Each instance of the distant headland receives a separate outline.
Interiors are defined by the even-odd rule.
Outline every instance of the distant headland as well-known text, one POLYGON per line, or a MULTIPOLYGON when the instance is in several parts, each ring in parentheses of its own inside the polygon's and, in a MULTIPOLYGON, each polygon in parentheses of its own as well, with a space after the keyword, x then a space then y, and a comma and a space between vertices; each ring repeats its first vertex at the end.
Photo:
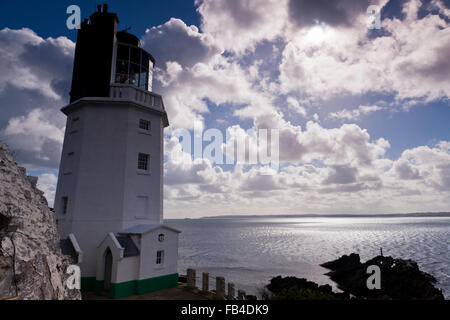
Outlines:
POLYGON ((450 212, 417 212, 415 213, 397 213, 375 214, 291 214, 283 214, 261 215, 227 215, 209 216, 201 217, 201 219, 217 219, 240 218, 309 218, 313 217, 326 218, 362 218, 377 217, 384 218, 407 217, 450 217, 450 212))

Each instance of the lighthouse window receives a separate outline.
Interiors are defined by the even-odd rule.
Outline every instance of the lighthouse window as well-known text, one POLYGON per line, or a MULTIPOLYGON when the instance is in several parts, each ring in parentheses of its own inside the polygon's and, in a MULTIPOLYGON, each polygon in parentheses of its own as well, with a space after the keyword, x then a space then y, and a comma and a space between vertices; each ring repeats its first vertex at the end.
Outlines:
POLYGON ((164 262, 164 251, 157 251, 156 264, 159 265, 163 264, 164 262))
POLYGON ((139 170, 143 170, 148 171, 149 165, 149 155, 147 154, 139 153, 138 160, 138 168, 139 170))
POLYGON ((63 214, 66 214, 67 212, 68 201, 68 197, 62 197, 62 207, 63 211, 62 209, 63 214))
POLYGON ((118 60, 117 63, 117 71, 116 69, 117 74, 128 74, 128 61, 124 60, 118 60))
POLYGON ((139 76, 140 78, 140 83, 139 87, 144 90, 148 90, 148 85, 147 87, 148 78, 147 80, 148 74, 148 70, 144 68, 141 68, 141 71, 139 76))
POLYGON ((152 67, 150 62, 151 56, 142 49, 135 47, 131 47, 125 44, 118 43, 117 52, 115 83, 130 84, 145 90, 151 90, 151 79, 149 76, 149 69, 152 67))
POLYGON ((143 52, 142 51, 141 62, 141 66, 146 69, 149 69, 150 63, 150 57, 147 53, 143 52))
POLYGON ((151 127, 151 125, 150 121, 142 119, 140 119, 139 124, 139 128, 143 130, 150 131, 151 127))
POLYGON ((139 86, 139 82, 140 68, 139 64, 131 63, 130 66, 130 84, 134 85, 135 86, 139 86))
POLYGON ((140 50, 136 48, 131 48, 131 55, 130 59, 132 63, 134 63, 138 65, 141 63, 141 50, 140 50))

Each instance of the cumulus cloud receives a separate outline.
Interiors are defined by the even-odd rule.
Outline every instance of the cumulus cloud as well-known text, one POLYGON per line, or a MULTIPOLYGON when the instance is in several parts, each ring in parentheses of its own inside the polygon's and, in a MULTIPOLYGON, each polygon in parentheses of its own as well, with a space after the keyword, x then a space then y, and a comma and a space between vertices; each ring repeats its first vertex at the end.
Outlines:
MULTIPOLYGON (((192 129, 195 122, 203 122, 203 114, 210 112, 207 101, 209 101, 216 105, 230 104, 234 106, 247 105, 253 106, 253 110, 249 112, 251 117, 255 114, 254 109, 261 113, 268 109, 273 108, 263 94, 254 89, 252 83, 248 79, 249 76, 238 63, 217 54, 207 62, 199 62, 191 67, 184 67, 176 62, 168 62, 165 68, 157 79, 161 85, 160 93, 163 94, 166 108, 172 125, 177 128, 185 128, 192 129)), ((244 117, 248 115, 245 110, 234 110, 229 113, 244 117)))
POLYGON ((331 166, 331 172, 330 170, 328 177, 322 182, 325 184, 348 184, 356 182, 357 173, 357 169, 352 167, 342 166, 343 165, 339 166, 331 166))
POLYGON ((426 146, 422 146, 404 151, 401 156, 395 163, 391 171, 393 177, 402 179, 409 185, 414 185, 421 190, 425 190, 450 191, 450 142, 444 140, 433 147, 426 146))
POLYGON ((394 169, 400 179, 409 180, 414 179, 418 179, 420 178, 420 174, 418 169, 411 166, 409 162, 405 160, 401 159, 402 160, 397 161, 394 166, 394 169))
POLYGON ((349 26, 353 24, 356 16, 365 14, 369 5, 376 4, 372 1, 366 0, 317 0, 313 1, 303 0, 289 0, 289 15, 292 22, 301 27, 313 25, 319 23, 325 23, 332 26, 349 26))
POLYGON ((374 105, 372 106, 359 106, 358 108, 349 110, 347 109, 343 109, 339 111, 330 113, 328 115, 329 118, 345 120, 357 120, 363 115, 368 115, 374 112, 386 109, 385 107, 382 107, 374 105))
MULTIPOLYGON (((207 128, 212 118, 229 132, 230 139, 223 146, 226 150, 239 139, 246 139, 252 152, 260 150, 257 141, 243 128, 279 130, 280 170, 269 176, 261 175, 261 166, 234 165, 230 168, 212 163, 210 159, 196 159, 184 152, 177 138, 169 138, 164 142, 167 160, 164 164, 166 210, 173 214, 186 215, 186 211, 213 214, 236 213, 368 212, 448 209, 450 201, 446 195, 450 189, 449 142, 442 142, 434 146, 420 146, 406 150, 398 159, 387 159, 386 152, 390 146, 389 137, 373 139, 367 130, 355 124, 343 124, 333 129, 326 120, 354 121, 384 109, 389 105, 402 105, 406 109, 417 102, 447 99, 450 91, 448 54, 450 41, 448 8, 439 0, 432 0, 425 9, 417 0, 403 1, 403 16, 386 18, 382 22, 383 32, 372 33, 367 30, 366 15, 367 1, 239 0, 197 0, 196 5, 201 18, 201 26, 188 26, 181 20, 173 18, 161 25, 148 29, 142 39, 145 48, 155 56, 157 65, 154 90, 163 95, 171 126, 165 133, 171 133, 177 129, 192 129, 196 122, 207 128), (348 108, 328 113, 322 102, 338 97, 359 97, 369 93, 388 95, 396 101, 381 106, 363 99, 359 108, 348 108), (418 16, 419 8, 430 12, 418 16)), ((0 122, 0 139, 6 140, 17 153, 19 162, 35 167, 57 168, 59 160, 64 128, 64 116, 57 110, 67 102, 73 56, 74 44, 66 38, 44 39, 28 29, 15 30, 3 29, 0 34, 0 103, 5 106, 0 122)), ((40 186, 52 202, 56 175, 41 175, 40 186)), ((384 5, 387 1, 381 0, 370 4, 384 5)))
POLYGON ((178 208, 198 210, 203 214, 202 205, 212 207, 208 214, 251 213, 326 213, 341 212, 354 213, 369 212, 373 213, 390 211, 397 212, 412 210, 443 210, 450 205, 450 201, 446 195, 449 187, 450 165, 450 142, 442 142, 433 147, 422 146, 404 151, 401 157, 394 161, 381 157, 373 160, 372 164, 364 167, 355 167, 350 164, 334 165, 325 165, 321 162, 283 165, 276 174, 269 176, 261 175, 257 167, 252 167, 248 170, 242 170, 242 166, 237 166, 231 171, 224 171, 219 167, 211 164, 209 160, 193 161, 187 153, 188 162, 173 162, 169 154, 175 150, 182 153, 180 144, 176 139, 172 138, 165 170, 172 171, 181 176, 176 184, 167 184, 165 188, 165 196, 168 204, 167 209, 174 215, 181 214, 178 208), (402 171, 405 162, 409 163, 411 171, 402 171))
POLYGON ((298 114, 304 116, 302 117, 306 117, 307 113, 306 108, 301 105, 300 104, 298 100, 291 96, 290 95, 287 99, 288 107, 298 114))
POLYGON ((450 29, 446 20, 437 14, 429 14, 419 18, 418 13, 421 3, 417 0, 412 0, 405 3, 403 9, 406 17, 402 19, 395 17, 382 19, 382 27, 386 34, 376 37, 370 37, 367 28, 362 21, 350 28, 333 27, 332 25, 318 25, 299 29, 283 50, 283 59, 280 65, 280 77, 281 89, 286 92, 301 92, 323 98, 328 98, 340 94, 360 95, 374 91, 394 94, 398 100, 413 99, 429 101, 448 97, 450 90, 448 78, 448 60, 450 37, 450 29))
POLYGON ((39 174, 38 179, 37 188, 43 191, 46 198, 50 207, 53 207, 55 197, 57 181, 57 177, 55 174, 51 173, 44 173, 40 175, 39 174))
POLYGON ((265 116, 257 119, 256 124, 257 128, 276 128, 279 130, 280 160, 294 163, 305 162, 310 162, 314 160, 320 160, 328 165, 353 164, 362 166, 371 164, 372 161, 382 156, 390 145, 388 141, 382 138, 375 141, 371 141, 369 133, 365 130, 354 124, 344 124, 339 128, 327 129, 322 127, 319 123, 311 121, 307 122, 305 131, 299 126, 295 126, 288 122, 284 121, 281 117, 265 116))
POLYGON ((22 162, 27 166, 32 168, 38 166, 49 168, 58 168, 64 135, 64 128, 58 127, 49 121, 51 111, 47 110, 37 109, 31 110, 27 115, 13 118, 9 120, 8 124, 0 133, 3 140, 15 151, 17 159, 22 162))
POLYGON ((195 25, 188 26, 180 19, 172 18, 164 24, 146 30, 145 35, 141 38, 143 47, 152 54, 155 58, 157 65, 164 67, 167 62, 176 62, 185 67, 192 67, 195 63, 207 61, 211 57, 220 52, 218 48, 213 42, 211 35, 199 32, 199 29, 195 25))
POLYGON ((248 50, 253 50, 257 43, 266 40, 273 40, 280 36, 288 16, 287 5, 287 0, 195 0, 198 7, 198 11, 202 18, 201 29, 205 32, 211 34, 219 45, 226 50, 237 52, 242 52, 248 50))
POLYGON ((0 67, 3 71, 0 75, 0 92, 3 92, 6 86, 9 85, 23 89, 35 90, 46 97, 55 100, 64 99, 68 93, 73 62, 73 55, 75 46, 73 42, 64 37, 43 39, 36 34, 32 30, 25 28, 19 30, 5 29, 0 30, 0 67))
POLYGON ((2 71, 0 75, 0 102, 2 106, 2 115, 0 119, 0 140, 6 143, 14 150, 18 161, 29 168, 57 168, 59 164, 65 118, 58 110, 67 103, 73 62, 74 43, 65 37, 43 39, 33 31, 26 28, 15 30, 5 28, 0 31, 0 67, 2 71))

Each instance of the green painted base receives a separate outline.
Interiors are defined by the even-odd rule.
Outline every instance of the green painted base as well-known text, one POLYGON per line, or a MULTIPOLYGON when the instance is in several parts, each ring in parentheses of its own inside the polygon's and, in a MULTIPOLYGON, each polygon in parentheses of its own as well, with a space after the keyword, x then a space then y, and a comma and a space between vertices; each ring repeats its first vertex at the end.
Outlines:
POLYGON ((111 283, 109 296, 113 299, 117 299, 122 298, 136 294, 142 294, 146 293, 160 290, 170 288, 177 286, 178 282, 178 273, 177 273, 167 275, 151 278, 140 280, 134 280, 125 282, 117 283, 111 283))
POLYGON ((95 295, 100 295, 104 289, 104 281, 102 280, 95 280, 94 282, 94 286, 93 290, 95 295))
MULTIPOLYGON (((118 299, 137 294, 143 294, 164 289, 175 287, 178 283, 178 273, 156 277, 140 280, 135 280, 118 283, 110 283, 109 297, 113 299, 118 299)), ((81 277, 81 291, 85 292, 87 291, 92 292, 96 295, 101 295, 104 290, 104 280, 98 280, 94 277, 81 277)))
POLYGON ((95 277, 81 277, 81 291, 85 291, 84 292, 88 291, 92 291, 94 290, 94 286, 96 279, 95 277))

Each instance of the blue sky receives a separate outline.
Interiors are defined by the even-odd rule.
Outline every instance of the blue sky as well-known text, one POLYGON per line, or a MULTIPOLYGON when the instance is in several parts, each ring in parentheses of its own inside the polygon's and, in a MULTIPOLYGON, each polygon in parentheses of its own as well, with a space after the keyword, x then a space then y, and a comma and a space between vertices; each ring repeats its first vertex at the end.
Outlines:
MULTIPOLYGON (((130 32, 141 38, 144 47, 155 56, 157 67, 154 79, 154 91, 163 95, 171 126, 165 131, 165 210, 168 217, 200 216, 221 214, 328 213, 447 211, 450 207, 450 110, 449 105, 450 75, 450 1, 432 0, 348 0, 344 1, 260 0, 245 2, 236 0, 160 1, 104 1, 120 18, 119 30, 131 27, 130 32), (206 128, 216 128, 231 135, 230 142, 246 136, 245 130, 263 128, 279 130, 280 170, 269 176, 261 175, 261 166, 223 166, 203 157, 195 159, 180 150, 179 142, 173 135, 177 129, 192 130, 196 122, 206 128), (368 30, 366 8, 377 4, 381 10, 381 30, 368 30), (182 164, 171 161, 177 155, 186 160, 182 164)), ((52 204, 64 130, 64 116, 58 111, 68 100, 76 32, 66 28, 66 8, 74 3, 80 6, 83 19, 95 11, 97 1, 16 1, 0 3, 0 104, 4 112, 0 116, 0 139, 16 151, 18 161, 32 173, 40 177, 40 186, 52 204)))
POLYGON ((76 42, 76 31, 66 29, 65 23, 68 16, 66 12, 67 7, 71 5, 77 5, 81 8, 82 16, 86 18, 95 11, 98 4, 108 3, 113 12, 120 13, 120 28, 132 27, 131 32, 140 37, 144 33, 146 28, 162 24, 172 17, 180 18, 188 24, 200 25, 200 18, 195 9, 194 5, 194 1, 184 0, 173 0, 169 1, 157 0, 147 1, 143 0, 129 1, 72 1, 68 0, 54 1, 30 1, 20 0, 18 1, 5 1, 1 3, 0 22, 0 27, 19 28, 26 27, 30 28, 43 37, 52 37, 65 36, 76 42))

